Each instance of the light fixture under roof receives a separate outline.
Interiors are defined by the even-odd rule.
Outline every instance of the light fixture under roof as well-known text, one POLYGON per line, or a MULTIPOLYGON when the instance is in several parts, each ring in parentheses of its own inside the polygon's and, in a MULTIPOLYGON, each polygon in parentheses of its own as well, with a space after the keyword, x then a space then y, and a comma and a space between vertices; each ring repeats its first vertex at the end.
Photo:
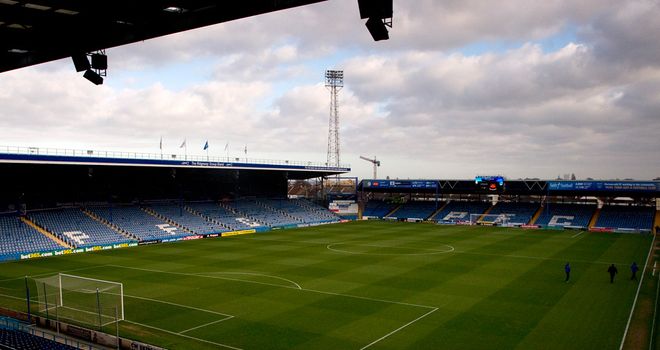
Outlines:
POLYGON ((0 4, 13 5, 17 4, 19 2, 12 0, 0 0, 0 4))
POLYGON ((28 29, 32 27, 33 26, 20 24, 16 23, 14 23, 12 24, 7 25, 8 28, 17 29, 28 29))
POLYGON ((13 48, 14 49, 9 49, 8 52, 11 53, 23 54, 28 52, 28 50, 13 48))
POLYGON ((56 13, 68 15, 77 15, 79 12, 71 10, 65 9, 59 9, 55 10, 56 13))
POLYGON ((187 12, 187 10, 183 8, 174 6, 171 6, 164 9, 163 10, 163 11, 173 13, 183 13, 187 12))
POLYGON ((27 3, 23 5, 25 8, 29 8, 31 9, 44 11, 52 9, 51 8, 51 7, 43 5, 35 4, 31 3, 27 3))

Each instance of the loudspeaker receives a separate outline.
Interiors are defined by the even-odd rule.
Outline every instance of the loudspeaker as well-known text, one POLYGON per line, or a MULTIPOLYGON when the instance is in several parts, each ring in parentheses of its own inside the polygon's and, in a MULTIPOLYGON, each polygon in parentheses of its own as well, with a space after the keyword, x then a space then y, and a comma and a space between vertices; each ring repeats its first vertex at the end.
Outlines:
POLYGON ((108 66, 107 55, 101 54, 96 53, 91 55, 91 67, 98 70, 107 70, 108 66))
POLYGON ((381 19, 372 17, 366 22, 366 26, 371 34, 374 41, 387 40, 389 39, 388 31, 385 25, 381 19))
POLYGON ((72 60, 73 60, 74 66, 77 72, 85 71, 90 69, 90 64, 86 54, 82 53, 78 53, 80 54, 75 54, 71 56, 72 60))
POLYGON ((358 0, 358 5, 361 19, 370 18, 375 18, 382 19, 389 18, 393 17, 393 0, 358 0))
POLYGON ((96 85, 100 85, 103 84, 103 79, 100 75, 95 72, 91 70, 87 70, 84 74, 83 77, 85 78, 96 85))

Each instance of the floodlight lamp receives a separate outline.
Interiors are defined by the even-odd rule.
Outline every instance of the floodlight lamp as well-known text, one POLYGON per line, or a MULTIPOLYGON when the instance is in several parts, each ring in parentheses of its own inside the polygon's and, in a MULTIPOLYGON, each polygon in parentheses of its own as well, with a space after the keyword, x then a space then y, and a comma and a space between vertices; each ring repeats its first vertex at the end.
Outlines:
POLYGON ((90 69, 89 69, 84 73, 83 77, 96 85, 100 85, 103 84, 103 78, 97 73, 90 69))

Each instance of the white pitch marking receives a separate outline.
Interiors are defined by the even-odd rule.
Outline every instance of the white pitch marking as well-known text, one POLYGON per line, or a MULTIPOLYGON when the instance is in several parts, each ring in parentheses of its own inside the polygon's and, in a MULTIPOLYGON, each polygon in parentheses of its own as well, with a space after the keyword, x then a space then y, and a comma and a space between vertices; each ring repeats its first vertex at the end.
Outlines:
POLYGON ((655 244, 656 240, 656 236, 653 236, 653 239, 649 248, 649 250, 640 279, 638 283, 637 291, 636 292, 627 322, 621 341, 620 345, 619 350, 623 350, 625 342, 629 329, 640 292, 647 268, 649 264, 649 260, 652 254, 655 244))
MULTIPOLYGON (((26 300, 25 298, 21 298, 9 295, 3 294, 0 293, 0 296, 7 298, 18 300, 24 301, 26 300)), ((31 302, 37 299, 31 298, 31 302)))
POLYGON ((229 316, 215 321, 214 321, 188 329, 180 332, 178 333, 181 334, 186 333, 194 330, 208 326, 214 324, 228 320, 234 317, 235 316, 229 316))
MULTIPOLYGON (((399 331, 425 317, 438 309, 437 307, 389 300, 372 298, 360 296, 309 289, 302 288, 300 289, 288 286, 273 284, 267 284, 273 286, 283 288, 292 289, 316 293, 351 298, 366 300, 377 302, 400 305, 427 309, 431 309, 430 311, 419 317, 411 321, 362 348, 364 349, 399 331)), ((210 278, 227 279, 211 276, 209 276, 177 272, 171 272, 122 266, 120 265, 109 265, 107 266, 121 268, 134 269, 157 273, 171 274, 188 276, 206 278, 210 278)), ((212 342, 182 334, 181 334, 151 326, 145 325, 130 321, 124 319, 124 321, 128 322, 180 336, 234 349, 238 349, 226 345, 212 342)), ((252 281, 236 279, 236 281, 250 283, 265 284, 252 281)), ((191 307, 167 302, 163 302, 169 304, 196 309, 191 307)), ((210 312, 211 311, 200 309, 197 310, 210 312)), ((158 302, 162 302, 164 301, 153 300, 158 302)), ((235 281, 234 279, 228 279, 229 280, 235 281)), ((144 298, 142 299, 149 300, 148 298, 144 298)))
MULTIPOLYGON (((302 288, 301 291, 305 291, 323 294, 354 298, 368 300, 378 302, 416 307, 430 309, 435 308, 434 306, 422 305, 395 301, 382 299, 378 299, 361 296, 324 291, 302 288)), ((205 278, 222 279, 217 277, 177 272, 172 272, 148 269, 129 267, 118 265, 108 265, 110 266, 122 268, 143 270, 156 273, 171 274, 205 278)), ((267 284, 269 285, 282 288, 293 289, 299 290, 294 287, 276 284, 267 284)), ((236 279, 230 279, 228 280, 250 283, 258 283, 253 281, 236 279)), ((189 307, 187 306, 171 303, 172 305, 185 307, 189 307)), ((154 300, 153 301, 162 302, 164 301, 154 300)), ((201 311, 206 311, 208 310, 198 309, 201 311)), ((147 297, 142 299, 149 300, 147 297)), ((143 297, 135 297, 139 299, 143 297)), ((257 284, 263 284, 262 282, 257 284)), ((169 303, 168 301, 163 303, 169 303)))
MULTIPOLYGON (((74 308, 65 306, 59 306, 59 308, 62 308, 85 313, 90 314, 96 316, 99 314, 94 312, 74 308)), ((58 318, 62 319, 66 319, 78 322, 82 322, 81 321, 74 318, 60 315, 58 315, 58 318)), ((106 326, 115 322, 112 320, 105 323, 101 324, 102 327, 106 326)), ((106 315, 101 315, 101 318, 110 318, 111 320, 111 317, 106 315)), ((57 309, 57 305, 56 307, 48 308, 48 310, 55 309, 57 309)), ((82 323, 91 324, 91 322, 84 322, 82 323)))
POLYGON ((367 300, 377 302, 393 304, 408 306, 422 308, 430 309, 434 309, 437 307, 432 306, 416 304, 403 302, 393 301, 389 300, 372 298, 368 297, 352 295, 348 294, 338 293, 303 288, 302 291, 314 292, 317 293, 337 296, 367 300))
POLYGON ((217 279, 233 281, 250 283, 264 285, 286 288, 293 289, 301 289, 294 286, 288 286, 277 284, 262 282, 241 279, 225 277, 214 276, 210 276, 201 274, 185 273, 179 272, 173 272, 150 269, 132 267, 117 265, 109 265, 107 266, 144 271, 149 272, 169 274, 186 276, 199 277, 209 278, 213 279, 217 279))
POLYGON ((585 231, 582 231, 578 232, 579 233, 573 235, 572 237, 571 235, 571 238, 575 238, 583 234, 584 232, 585 234, 585 231))
POLYGON ((150 298, 131 295, 124 294, 125 297, 156 302, 170 305, 200 311, 218 315, 229 317, 235 317, 232 315, 226 314, 205 309, 197 308, 192 306, 184 305, 166 301, 155 299, 150 298))
POLYGON ((302 287, 297 283, 291 280, 281 277, 277 276, 258 273, 248 272, 225 272, 219 271, 217 272, 213 272, 195 273, 192 275, 196 275, 203 276, 209 274, 218 274, 222 275, 223 274, 238 275, 259 276, 282 280, 292 284, 293 285, 298 289, 302 289, 302 287))
POLYGON ((450 248, 449 250, 440 250, 421 248, 411 248, 405 247, 387 246, 367 244, 356 244, 349 242, 341 242, 337 243, 328 244, 326 247, 328 250, 341 253, 361 255, 399 256, 406 256, 429 255, 433 255, 449 253, 454 251, 456 249, 450 245, 443 245, 450 248), (384 248, 391 248, 405 250, 415 250, 428 251, 428 253, 380 253, 358 252, 353 252, 351 251, 333 248, 333 247, 338 245, 348 245, 369 247, 384 248))
POLYGON ((220 343, 214 342, 207 340, 183 334, 178 333, 171 331, 148 325, 128 320, 123 320, 126 322, 138 325, 144 327, 149 328, 177 336, 179 336, 191 339, 210 344, 226 348, 237 350, 244 350, 240 348, 220 343))
POLYGON ((412 324, 418 321, 434 312, 438 310, 437 308, 434 308, 423 315, 411 321, 396 329, 376 340, 361 348, 360 350, 363 350, 368 348, 375 344, 392 335, 412 324))
POLYGON ((55 275, 59 273, 72 272, 85 270, 90 269, 100 268, 108 266, 109 265, 100 265, 96 266, 91 266, 74 269, 60 271, 50 272, 33 275, 22 276, 13 278, 11 278, 0 280, 0 282, 4 282, 16 280, 23 279, 26 277, 30 277, 31 278, 44 276, 55 275))

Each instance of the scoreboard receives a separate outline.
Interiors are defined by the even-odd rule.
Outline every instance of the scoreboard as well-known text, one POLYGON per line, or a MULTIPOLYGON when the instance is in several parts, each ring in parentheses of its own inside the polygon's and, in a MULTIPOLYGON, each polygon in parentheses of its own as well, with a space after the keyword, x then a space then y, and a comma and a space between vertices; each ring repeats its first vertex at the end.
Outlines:
POLYGON ((505 180, 503 176, 475 176, 475 183, 476 189, 485 192, 490 192, 501 193, 505 191, 505 180))
POLYGON ((420 180, 369 180, 365 182, 365 187, 376 188, 401 189, 438 189, 438 181, 420 180))

